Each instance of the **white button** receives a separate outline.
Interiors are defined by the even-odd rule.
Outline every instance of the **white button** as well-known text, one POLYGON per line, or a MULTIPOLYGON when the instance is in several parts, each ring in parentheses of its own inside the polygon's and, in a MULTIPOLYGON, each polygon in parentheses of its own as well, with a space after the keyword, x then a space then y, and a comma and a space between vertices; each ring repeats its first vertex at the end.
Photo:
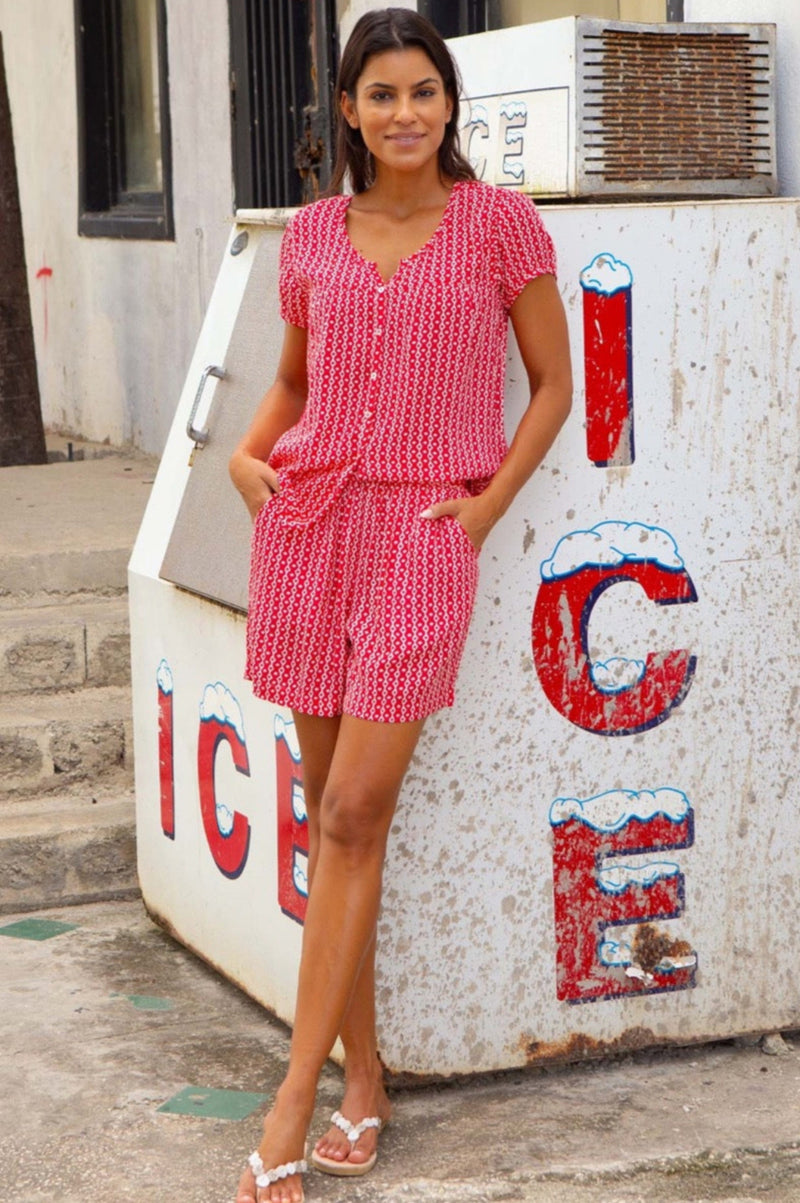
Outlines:
POLYGON ((365 410, 365 416, 366 418, 370 418, 374 415, 372 415, 372 411, 367 410, 366 412, 365 410))
POLYGON ((385 291, 385 287, 386 286, 382 285, 378 287, 377 291, 380 295, 381 294, 385 291))
POLYGON ((380 336, 383 332, 381 327, 377 327, 375 331, 375 336, 380 336))
POLYGON ((376 380, 378 375, 377 371, 373 371, 370 375, 370 379, 371 381, 375 381, 376 380))

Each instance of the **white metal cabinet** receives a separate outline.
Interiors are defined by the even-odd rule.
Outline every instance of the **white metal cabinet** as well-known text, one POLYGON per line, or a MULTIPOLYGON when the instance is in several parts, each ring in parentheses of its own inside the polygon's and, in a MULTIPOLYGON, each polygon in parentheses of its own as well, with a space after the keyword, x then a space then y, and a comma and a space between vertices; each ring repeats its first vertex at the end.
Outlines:
MULTIPOLYGON (((798 496, 800 361, 794 318, 800 304, 798 202, 788 200, 557 208, 544 211, 557 245, 576 370, 576 405, 562 437, 483 548, 479 598, 454 708, 430 719, 404 788, 392 833, 380 930, 378 1001, 382 1056, 392 1070, 416 1075, 479 1071, 633 1047, 797 1026, 798 895, 798 496), (604 422, 603 369, 608 390, 623 388, 634 436, 614 467, 598 466, 587 454, 586 405, 604 422), (626 305, 604 307, 592 285, 599 256, 628 268, 626 305)), ((186 423, 200 373, 210 362, 224 365, 239 313, 257 321, 258 306, 243 305, 259 245, 277 248, 279 228, 251 225, 243 254, 226 255, 134 554, 130 571, 140 874, 146 904, 176 935, 282 1017, 291 1020, 303 901, 303 790, 289 715, 252 698, 242 678, 244 619, 232 606, 204 599, 159 576, 189 476, 186 423)), ((264 350, 249 340, 268 380, 277 345, 271 332, 275 279, 262 279, 264 350)), ((516 423, 526 401, 522 366, 512 353, 508 373, 509 425, 516 423)), ((231 493, 220 447, 214 485, 219 498, 231 493)), ((193 554, 210 554, 195 524, 193 554)))

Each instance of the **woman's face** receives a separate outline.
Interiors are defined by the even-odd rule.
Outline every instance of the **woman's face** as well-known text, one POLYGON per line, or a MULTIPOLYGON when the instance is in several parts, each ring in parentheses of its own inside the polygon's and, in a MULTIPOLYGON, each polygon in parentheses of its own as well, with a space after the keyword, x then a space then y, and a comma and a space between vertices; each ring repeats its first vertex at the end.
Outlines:
POLYGON ((360 130, 366 146, 378 163, 395 170, 416 171, 423 167, 438 153, 453 107, 437 68, 420 47, 410 47, 376 54, 368 59, 358 80, 354 99, 344 92, 341 99, 344 116, 351 126, 360 130))

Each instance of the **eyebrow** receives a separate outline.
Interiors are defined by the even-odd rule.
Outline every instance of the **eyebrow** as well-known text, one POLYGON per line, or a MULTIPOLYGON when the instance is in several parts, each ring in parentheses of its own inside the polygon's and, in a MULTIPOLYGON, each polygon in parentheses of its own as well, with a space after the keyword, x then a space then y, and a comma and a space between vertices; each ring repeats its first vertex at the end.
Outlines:
MULTIPOLYGON (((366 85, 366 88, 382 88, 386 90, 395 90, 395 85, 375 81, 366 85)), ((430 83, 438 85, 439 81, 434 77, 426 77, 426 78, 417 82, 412 85, 413 88, 417 88, 430 83)))

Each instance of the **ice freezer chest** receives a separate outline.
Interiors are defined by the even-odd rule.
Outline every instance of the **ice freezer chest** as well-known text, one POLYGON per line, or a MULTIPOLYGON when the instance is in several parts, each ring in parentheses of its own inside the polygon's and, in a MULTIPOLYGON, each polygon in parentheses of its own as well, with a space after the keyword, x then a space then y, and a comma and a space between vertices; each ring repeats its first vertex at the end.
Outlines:
MULTIPOLYGON (((393 1073, 440 1076, 798 1026, 798 895, 798 496, 800 351, 792 316, 800 310, 800 251, 795 200, 550 207, 544 217, 556 241, 575 364, 576 404, 563 435, 482 550, 479 596, 454 708, 430 719, 404 788, 391 838, 380 927, 378 1002, 381 1053, 393 1073)), ((226 474, 227 458, 274 371, 281 337, 276 298, 277 255, 285 213, 265 213, 234 225, 130 566, 139 868, 145 905, 175 936, 290 1023, 305 903, 305 837, 302 771, 291 714, 254 699, 242 678, 249 522, 226 474)), ((513 428, 528 398, 516 351, 508 363, 508 419, 513 428)))

